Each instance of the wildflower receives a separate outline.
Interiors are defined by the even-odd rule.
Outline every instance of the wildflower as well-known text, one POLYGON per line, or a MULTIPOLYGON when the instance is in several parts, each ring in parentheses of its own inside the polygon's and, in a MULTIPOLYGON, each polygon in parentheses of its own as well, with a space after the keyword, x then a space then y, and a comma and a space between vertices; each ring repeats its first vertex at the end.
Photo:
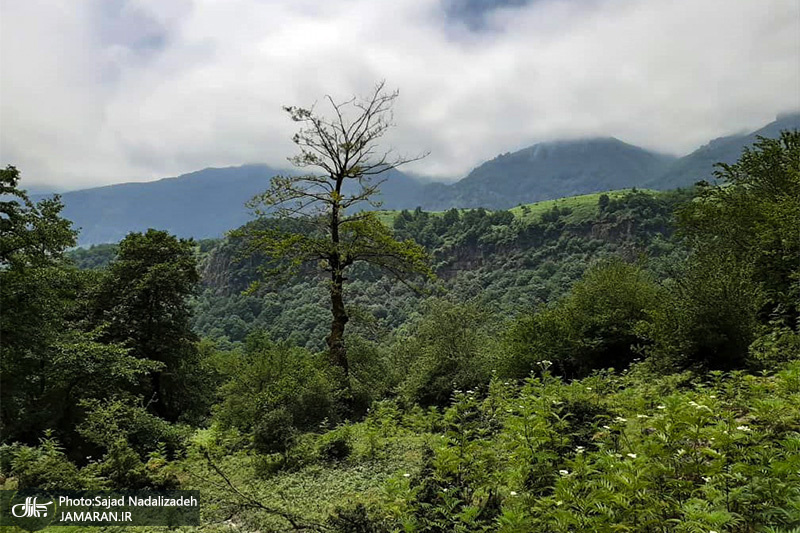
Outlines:
POLYGON ((449 489, 445 488, 444 487, 443 492, 447 493, 449 491, 447 490, 449 489))
POLYGON ((611 428, 609 426, 605 425, 601 427, 605 428, 603 429, 610 430, 611 428))
POLYGON ((637 454, 633 453, 628 453, 627 456, 634 459, 637 458, 637 454))
POLYGON ((582 453, 585 449, 585 447, 581 446, 577 446, 575 450, 577 454, 578 453, 582 453))
POLYGON ((565 469, 561 469, 563 470, 559 470, 559 474, 563 476, 565 476, 569 474, 569 471, 565 469))
POLYGON ((510 494, 510 496, 517 496, 517 492, 513 491, 511 491, 510 494))
POLYGON ((592 391, 594 389, 591 387, 586 387, 587 392, 588 391, 592 391))
POLYGON ((664 405, 660 405, 656 407, 657 409, 661 410, 666 409, 666 406, 664 405))
POLYGON ((616 422, 623 423, 627 422, 627 419, 622 417, 617 416, 615 419, 616 422))
POLYGON ((711 478, 709 477, 702 477, 702 478, 705 483, 709 483, 711 480, 711 478))
POLYGON ((407 478, 411 476, 410 475, 409 473, 404 473, 403 476, 407 478))
POLYGON ((740 425, 735 429, 747 432, 750 432, 751 430, 748 426, 744 425, 740 425))

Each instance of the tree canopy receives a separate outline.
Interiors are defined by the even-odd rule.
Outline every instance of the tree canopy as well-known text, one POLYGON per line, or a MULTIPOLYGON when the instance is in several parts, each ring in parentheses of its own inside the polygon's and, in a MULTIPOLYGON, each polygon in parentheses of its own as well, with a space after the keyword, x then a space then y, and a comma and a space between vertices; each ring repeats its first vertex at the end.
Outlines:
POLYGON ((254 198, 249 205, 260 215, 268 214, 281 220, 291 219, 293 223, 273 224, 266 229, 253 230, 251 236, 252 249, 262 252, 267 258, 265 273, 269 276, 295 273, 306 264, 314 266, 329 275, 332 320, 327 342, 332 363, 348 372, 344 333, 349 317, 344 301, 343 290, 347 269, 357 262, 369 263, 389 272, 402 281, 415 274, 430 274, 427 255, 423 248, 411 240, 400 241, 370 212, 358 209, 378 206, 375 196, 387 172, 423 156, 411 158, 395 155, 391 149, 381 149, 378 143, 392 125, 392 106, 399 92, 386 92, 381 81, 367 97, 338 102, 329 96, 325 97, 331 112, 330 118, 319 114, 313 108, 285 107, 286 112, 301 128, 292 139, 301 151, 289 160, 304 173, 274 177, 268 190, 254 198))

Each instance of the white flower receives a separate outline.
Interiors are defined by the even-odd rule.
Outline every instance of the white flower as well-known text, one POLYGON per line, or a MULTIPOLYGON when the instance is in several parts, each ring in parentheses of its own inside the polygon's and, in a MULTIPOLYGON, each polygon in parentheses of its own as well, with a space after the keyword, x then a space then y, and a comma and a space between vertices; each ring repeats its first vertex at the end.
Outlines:
POLYGON ((517 496, 517 492, 513 491, 511 491, 510 494, 510 496, 517 496))
POLYGON ((569 471, 564 469, 560 470, 559 469, 559 474, 563 476, 565 476, 569 474, 569 471))
POLYGON ((406 473, 402 475, 407 478, 411 476, 410 475, 409 473, 406 473))
POLYGON ((448 492, 448 490, 449 489, 445 488, 444 487, 443 492, 447 493, 445 492, 448 492))
POLYGON ((667 408, 666 407, 665 405, 664 405, 660 405, 655 408, 662 410, 667 408))
POLYGON ((705 483, 709 483, 711 480, 711 478, 709 477, 702 477, 702 479, 703 479, 705 483))
POLYGON ((627 419, 622 417, 619 417, 619 416, 615 418, 615 421, 618 422, 622 423, 627 422, 627 419))
POLYGON ((637 454, 633 453, 628 453, 627 456, 634 459, 637 458, 637 454))
POLYGON ((578 453, 582 453, 585 449, 585 447, 581 446, 577 446, 575 450, 577 454, 578 453))
POLYGON ((735 429, 747 432, 751 431, 751 430, 748 426, 744 425, 740 425, 735 429))
POLYGON ((591 387, 586 387, 587 392, 588 391, 592 391, 594 389, 591 387))
POLYGON ((712 399, 716 399, 716 395, 710 395, 709 397, 712 399))
POLYGON ((611 428, 609 426, 605 425, 601 427, 605 428, 603 429, 610 430, 611 428))

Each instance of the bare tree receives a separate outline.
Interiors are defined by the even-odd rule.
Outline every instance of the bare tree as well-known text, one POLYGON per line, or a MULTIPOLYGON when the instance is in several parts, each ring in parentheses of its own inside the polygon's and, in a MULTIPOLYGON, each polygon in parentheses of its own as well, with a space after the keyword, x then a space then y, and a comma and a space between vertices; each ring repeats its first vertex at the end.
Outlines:
POLYGON ((348 372, 348 363, 344 341, 345 328, 349 317, 344 301, 343 288, 348 268, 360 261, 378 266, 405 283, 410 275, 431 275, 427 253, 413 241, 397 241, 390 230, 381 223, 374 213, 363 209, 380 207, 376 197, 388 171, 426 156, 405 157, 394 154, 392 149, 379 149, 379 141, 392 125, 392 108, 398 92, 385 92, 385 83, 381 81, 367 97, 338 102, 326 95, 331 113, 329 117, 317 114, 314 108, 284 107, 292 120, 300 124, 300 129, 292 139, 301 151, 289 161, 306 172, 300 175, 275 176, 268 190, 252 199, 249 206, 262 216, 268 215, 290 222, 252 231, 250 245, 265 255, 269 263, 264 272, 270 277, 298 272, 304 265, 315 264, 330 276, 330 300, 332 320, 327 342, 331 362, 348 372))

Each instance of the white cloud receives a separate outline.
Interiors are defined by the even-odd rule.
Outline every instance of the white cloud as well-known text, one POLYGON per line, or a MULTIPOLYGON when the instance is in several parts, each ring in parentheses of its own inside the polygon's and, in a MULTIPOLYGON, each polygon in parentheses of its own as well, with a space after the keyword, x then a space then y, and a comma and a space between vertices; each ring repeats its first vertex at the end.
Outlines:
POLYGON ((410 170, 445 176, 459 176, 484 159, 543 140, 588 135, 613 135, 632 143, 667 152, 684 153, 715 136, 759 127, 783 110, 800 108, 800 5, 794 0, 630 0, 536 1, 524 7, 497 9, 488 16, 485 31, 474 31, 447 18, 441 4, 427 0, 272 0, 145 0, 89 1, 0 0, 0 163, 18 165, 29 183, 48 183, 68 188, 136 179, 152 179, 207 167, 262 162, 284 167, 295 125, 284 116, 281 105, 309 105, 327 93, 342 98, 365 92, 380 78, 401 90, 389 143, 410 154, 430 149, 431 155, 410 170))

